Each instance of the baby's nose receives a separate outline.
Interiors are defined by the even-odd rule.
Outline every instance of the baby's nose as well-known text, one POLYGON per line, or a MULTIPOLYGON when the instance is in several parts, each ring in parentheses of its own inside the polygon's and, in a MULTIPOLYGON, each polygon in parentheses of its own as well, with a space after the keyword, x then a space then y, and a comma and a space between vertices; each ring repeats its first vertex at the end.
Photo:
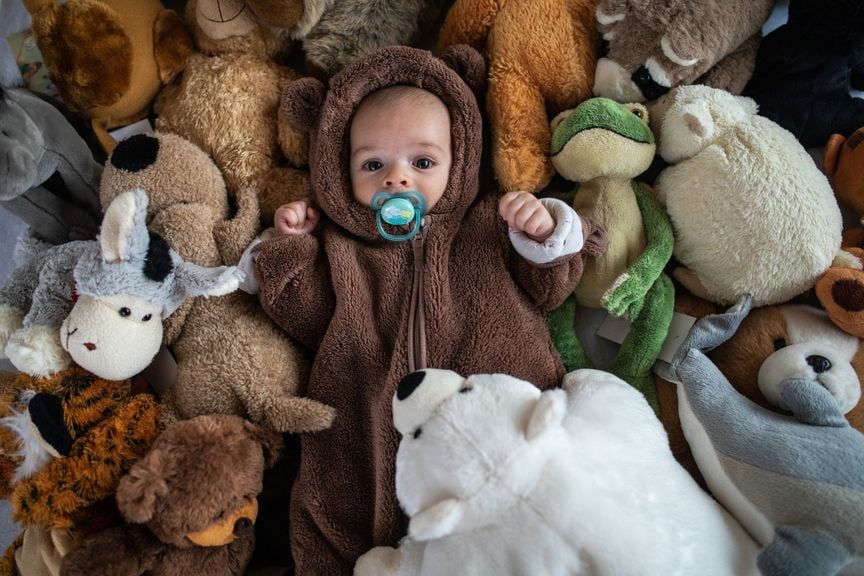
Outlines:
POLYGON ((407 188, 411 182, 410 176, 404 171, 398 168, 390 171, 385 178, 385 185, 389 188, 407 188))

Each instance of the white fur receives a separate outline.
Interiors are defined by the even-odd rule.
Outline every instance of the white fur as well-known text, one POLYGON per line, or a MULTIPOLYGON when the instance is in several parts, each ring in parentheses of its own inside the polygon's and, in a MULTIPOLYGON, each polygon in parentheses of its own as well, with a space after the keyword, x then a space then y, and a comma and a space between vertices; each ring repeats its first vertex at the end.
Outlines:
POLYGON ((624 20, 626 16, 626 13, 608 15, 603 12, 600 6, 598 6, 595 13, 597 22, 602 25, 610 25, 624 20))
POLYGON ((115 198, 109 206, 104 217, 99 237, 105 262, 119 262, 128 258, 129 240, 134 230, 134 215, 136 208, 136 199, 133 194, 125 193, 115 198))
POLYGON ((763 117, 754 115, 756 108, 752 101, 712 88, 694 85, 678 87, 674 93, 674 101, 664 117, 660 134, 660 154, 669 162, 679 162, 660 173, 656 183, 659 196, 665 203, 675 231, 675 254, 679 261, 695 273, 715 301, 722 304, 732 304, 744 293, 752 293, 755 306, 784 302, 813 287, 817 277, 829 267, 840 247, 842 218, 830 185, 806 151, 789 132, 763 117), (694 134, 688 127, 686 113, 703 114, 708 110, 712 129, 705 135, 694 134))
POLYGON ((0 304, 0 358, 5 358, 5 347, 11 335, 16 331, 21 328, 25 314, 24 312, 12 306, 4 304, 0 304))
POLYGON ((666 87, 671 87, 672 81, 668 73, 655 58, 649 57, 645 62, 645 66, 652 78, 656 83, 666 87))
POLYGON ((664 55, 672 62, 681 66, 690 67, 699 62, 699 58, 690 59, 686 59, 675 53, 669 42, 667 36, 663 35, 660 41, 661 49, 664 55))
POLYGON ((630 73, 618 63, 607 58, 600 58, 597 63, 593 91, 594 95, 609 98, 619 102, 643 102, 645 99, 637 85, 632 81, 630 73))
MULTIPOLYGON (((20 458, 21 462, 15 472, 12 482, 16 483, 31 476, 39 471, 58 455, 51 452, 39 433, 35 429, 27 409, 21 411, 0 419, 0 424, 15 433, 18 437, 19 447, 16 455, 20 458)), ((28 390, 21 393, 21 400, 26 404, 35 395, 34 391, 28 390)))
MULTIPOLYGON (((541 392, 528 383, 503 375, 473 375, 464 382, 473 390, 445 398, 419 427, 421 435, 404 435, 398 451, 396 485, 400 503, 411 518, 430 509, 435 511, 423 525, 441 537, 422 542, 409 538, 401 543, 398 570, 392 553, 378 548, 359 560, 354 572, 357 576, 390 574, 555 575, 755 575, 756 545, 727 513, 697 486, 671 455, 665 433, 642 395, 616 377, 591 369, 568 374, 563 389, 541 392)), ((394 417, 406 418, 414 403, 394 403, 394 417)), ((438 384, 434 378, 426 378, 415 393, 438 384)))
POLYGON ((5 353, 13 365, 20 371, 37 376, 46 376, 57 372, 71 365, 71 359, 60 344, 59 332, 56 327, 37 325, 20 329, 11 336, 6 344, 5 353))

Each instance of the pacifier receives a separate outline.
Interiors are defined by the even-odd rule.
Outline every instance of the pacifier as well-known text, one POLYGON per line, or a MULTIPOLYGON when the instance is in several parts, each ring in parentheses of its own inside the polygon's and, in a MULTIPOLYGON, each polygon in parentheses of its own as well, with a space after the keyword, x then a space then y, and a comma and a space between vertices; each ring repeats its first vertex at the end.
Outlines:
POLYGON ((374 195, 371 201, 370 206, 375 213, 377 228, 382 237, 390 241, 399 242, 410 240, 419 232, 426 209, 426 200, 418 191, 407 191, 409 192, 397 193, 379 192, 374 195), (384 227, 384 223, 393 226, 400 226, 407 225, 413 222, 413 227, 408 233, 401 235, 395 235, 388 232, 384 227))

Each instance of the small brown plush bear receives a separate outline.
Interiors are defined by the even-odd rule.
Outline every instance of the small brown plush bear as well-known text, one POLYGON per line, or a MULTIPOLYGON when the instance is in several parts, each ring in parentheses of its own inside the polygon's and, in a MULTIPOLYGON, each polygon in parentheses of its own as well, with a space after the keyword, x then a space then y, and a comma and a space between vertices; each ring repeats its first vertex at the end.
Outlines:
POLYGON ((281 436, 238 417, 207 415, 173 424, 159 436, 148 454, 136 464, 121 481, 117 491, 118 507, 129 523, 103 532, 82 541, 64 557, 60 576, 237 576, 244 574, 254 548, 254 525, 257 515, 257 495, 261 492, 264 469, 275 462, 281 447, 281 436))

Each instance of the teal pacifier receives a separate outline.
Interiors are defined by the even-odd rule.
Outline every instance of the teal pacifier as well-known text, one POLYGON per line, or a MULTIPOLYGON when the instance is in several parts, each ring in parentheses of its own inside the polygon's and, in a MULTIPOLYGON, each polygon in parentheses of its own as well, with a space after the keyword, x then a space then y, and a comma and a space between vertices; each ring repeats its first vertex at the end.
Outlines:
POLYGON ((410 191, 402 193, 395 193, 379 192, 374 195, 370 205, 375 214, 377 228, 382 237, 390 241, 399 242, 410 240, 419 232, 426 209, 425 199, 419 192, 410 191), (386 231, 384 223, 393 226, 409 225, 413 221, 413 226, 408 233, 401 235, 395 235, 386 231))

